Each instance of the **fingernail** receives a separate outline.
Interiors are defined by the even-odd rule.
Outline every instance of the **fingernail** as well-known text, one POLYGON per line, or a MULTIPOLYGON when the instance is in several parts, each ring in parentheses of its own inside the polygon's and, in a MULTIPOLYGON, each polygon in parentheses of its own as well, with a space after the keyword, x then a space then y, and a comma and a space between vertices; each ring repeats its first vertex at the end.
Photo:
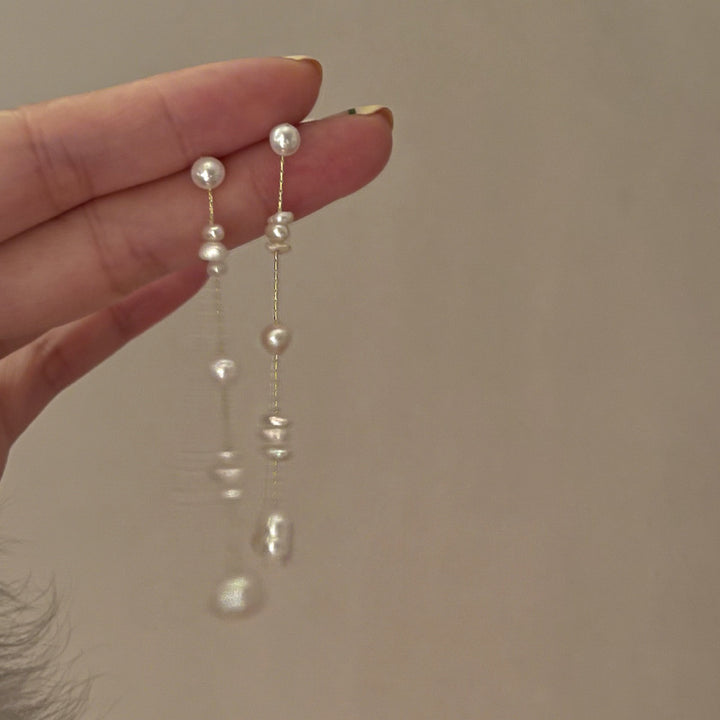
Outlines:
POLYGON ((283 58, 300 62, 307 62, 312 63, 322 76, 323 70, 321 63, 316 59, 312 57, 304 55, 288 55, 283 58))
POLYGON ((366 106, 361 106, 347 110, 347 114, 354 115, 370 115, 379 113, 383 116, 390 126, 391 129, 394 128, 394 117, 392 112, 388 107, 380 105, 370 105, 366 106))

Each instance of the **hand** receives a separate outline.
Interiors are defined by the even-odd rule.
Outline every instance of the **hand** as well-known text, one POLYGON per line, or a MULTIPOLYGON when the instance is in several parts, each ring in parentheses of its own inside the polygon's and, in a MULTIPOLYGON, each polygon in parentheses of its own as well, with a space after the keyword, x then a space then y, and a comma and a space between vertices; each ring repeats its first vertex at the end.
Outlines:
MULTIPOLYGON (((219 192, 227 244, 235 247, 261 234, 266 219, 276 208, 278 159, 267 146, 268 130, 282 122, 299 123, 313 107, 321 82, 320 68, 313 61, 272 58, 224 62, 162 75, 106 90, 0 113, 0 442, 0 474, 4 468, 10 446, 55 395, 147 328, 176 309, 201 287, 206 277, 204 264, 196 258, 206 201, 189 179, 189 168, 199 155, 222 157, 228 176, 219 192)), ((391 152, 391 127, 381 113, 365 116, 339 115, 302 125, 302 150, 292 158, 293 182, 287 184, 285 203, 299 218, 362 187, 381 171, 391 152)))

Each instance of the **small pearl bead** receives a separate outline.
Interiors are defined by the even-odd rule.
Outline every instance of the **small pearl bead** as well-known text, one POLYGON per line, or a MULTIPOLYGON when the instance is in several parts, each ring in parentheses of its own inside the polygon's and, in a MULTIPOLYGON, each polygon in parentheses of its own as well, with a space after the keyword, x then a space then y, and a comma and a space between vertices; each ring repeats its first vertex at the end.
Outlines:
POLYGON ((290 235, 290 230, 286 225, 277 223, 279 224, 268 224, 265 229, 265 236, 272 240, 279 241, 286 241, 290 235))
POLYGON ((210 262, 222 262, 227 255, 227 249, 221 242, 206 242, 201 247, 199 251, 199 257, 204 260, 210 262))
POLYGON ((222 358, 211 363, 210 367, 211 373, 216 380, 222 384, 227 383, 234 379, 237 373, 237 368, 236 364, 233 360, 226 358, 222 358))
POLYGON ((213 276, 218 277, 225 274, 227 271, 227 265, 223 262, 209 262, 207 265, 207 272, 208 276, 213 277, 213 276))
POLYGON ((225 168, 221 161, 213 157, 200 157, 193 165, 191 171, 191 176, 195 185, 206 190, 210 190, 219 186, 223 181, 225 177, 225 168))
POLYGON ((261 429, 260 433, 262 438, 266 443, 276 445, 285 443, 288 438, 288 429, 284 428, 272 427, 268 428, 266 427, 261 429))
POLYGON ((281 461, 286 460, 290 457, 291 452, 289 448, 282 446, 268 446, 262 449, 265 454, 269 459, 281 461))
POLYGON ((283 254, 288 252, 292 249, 291 246, 285 243, 281 243, 267 242, 265 247, 272 253, 276 253, 283 254))
POLYGON ((281 324, 273 324, 266 327, 261 334, 261 341, 264 348, 273 355, 283 353, 289 345, 291 337, 290 330, 285 326, 281 324))
POLYGON ((271 216, 267 219, 268 224, 281 224, 286 225, 292 223, 294 220, 294 214, 289 211, 281 211, 271 216))
POLYGON ((218 242, 222 242, 225 236, 225 231, 223 226, 218 224, 213 224, 211 225, 206 225, 202 231, 202 237, 204 241, 218 242))
POLYGON ((295 153, 299 149, 301 140, 299 131, 293 126, 287 123, 275 127, 271 132, 269 138, 271 148, 277 154, 281 156, 289 156, 295 153))
POLYGON ((262 417, 262 423, 263 427, 270 427, 285 428, 289 427, 291 423, 289 419, 285 417, 275 413, 271 413, 262 417))

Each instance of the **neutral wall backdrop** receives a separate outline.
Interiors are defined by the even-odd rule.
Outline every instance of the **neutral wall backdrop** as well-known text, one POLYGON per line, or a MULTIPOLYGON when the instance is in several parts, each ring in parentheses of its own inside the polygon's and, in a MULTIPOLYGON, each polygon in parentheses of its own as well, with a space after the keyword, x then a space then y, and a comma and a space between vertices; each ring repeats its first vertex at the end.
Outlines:
MULTIPOLYGON (((297 420, 287 501, 297 526, 297 557, 286 570, 265 574, 271 602, 253 620, 223 624, 205 611, 206 595, 222 568, 223 527, 203 474, 208 388, 202 376, 203 302, 196 300, 61 396, 16 446, 0 490, 3 535, 22 540, 3 561, 3 574, 57 579, 72 628, 71 653, 81 653, 77 670, 99 675, 89 716, 118 720, 278 719, 711 720, 720 717, 719 476, 720 257, 719 222, 720 5, 714 0, 535 0, 270 2, 107 0, 2 0, 0 96, 5 107, 104 86, 171 69, 236 56, 310 54, 324 61, 325 83, 314 117, 362 104, 385 103, 396 111, 395 153, 387 170, 371 187, 299 223, 284 279, 288 320, 296 333, 286 375, 287 410, 297 420)), ((249 440, 263 395, 265 361, 254 340, 268 305, 267 254, 259 243, 235 252, 229 304, 243 371, 245 401, 236 418, 253 479, 262 469, 249 440)), ((260 490, 251 482, 245 516, 251 524, 260 490)))

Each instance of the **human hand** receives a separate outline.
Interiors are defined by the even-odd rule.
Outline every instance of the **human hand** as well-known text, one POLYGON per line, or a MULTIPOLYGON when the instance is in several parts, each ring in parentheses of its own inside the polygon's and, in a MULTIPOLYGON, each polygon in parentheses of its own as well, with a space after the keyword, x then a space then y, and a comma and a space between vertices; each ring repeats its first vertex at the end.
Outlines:
MULTIPOLYGON (((227 246, 235 247, 259 235, 277 200, 277 158, 266 144, 269 129, 282 122, 299 123, 311 110, 320 87, 322 73, 315 61, 272 58, 230 61, 179 71, 92 93, 0 113, 0 157, 4 158, 0 187, 0 474, 12 443, 59 392, 192 296, 206 280, 205 264, 196 258, 204 209, 187 171, 199 155, 222 157, 228 171, 222 193, 234 200, 222 206, 227 246)), ((302 125, 303 150, 293 158, 293 182, 288 184, 285 201, 298 218, 362 187, 380 172, 391 152, 390 114, 381 112, 364 116, 339 115, 302 125)))

